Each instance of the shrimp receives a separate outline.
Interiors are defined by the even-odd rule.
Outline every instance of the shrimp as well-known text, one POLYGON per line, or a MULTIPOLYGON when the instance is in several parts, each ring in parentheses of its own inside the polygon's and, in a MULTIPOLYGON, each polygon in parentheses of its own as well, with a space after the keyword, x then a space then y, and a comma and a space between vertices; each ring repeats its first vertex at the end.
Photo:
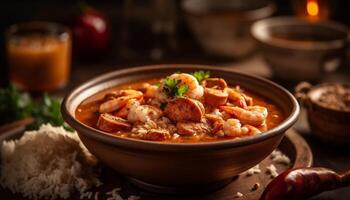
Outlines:
POLYGON ((113 99, 109 100, 101 104, 99 108, 99 112, 102 113, 108 113, 113 112, 125 106, 127 103, 131 98, 132 97, 127 96, 123 96, 113 99))
POLYGON ((187 96, 194 99, 201 99, 204 93, 204 89, 199 83, 196 78, 189 74, 184 73, 180 73, 178 74, 173 74, 168 78, 182 81, 178 84, 181 86, 182 85, 187 85, 188 87, 188 91, 184 94, 187 96))
POLYGON ((242 108, 246 108, 247 106, 246 98, 239 92, 231 88, 226 88, 225 91, 227 92, 228 96, 228 100, 232 102, 236 105, 242 108))
POLYGON ((142 97, 143 93, 139 91, 131 89, 127 89, 123 90, 119 90, 110 92, 105 95, 104 99, 109 100, 117 98, 123 96, 129 96, 134 98, 138 98, 137 99, 142 97))
POLYGON ((126 105, 130 99, 137 99, 141 100, 143 97, 143 93, 139 91, 133 90, 120 90, 118 91, 106 94, 105 99, 109 99, 100 105, 99 110, 100 113, 108 113, 113 112, 120 109, 126 105))
POLYGON ((157 92, 158 92, 159 88, 158 86, 149 84, 150 83, 146 83, 142 85, 143 90, 144 88, 144 93, 146 98, 153 98, 155 97, 157 92))
POLYGON ((144 84, 143 85, 143 89, 145 90, 144 95, 147 98, 152 99, 152 101, 155 101, 155 104, 159 104, 167 101, 167 97, 161 90, 159 86, 148 84, 150 83, 146 83, 144 84))
POLYGON ((247 125, 242 126, 242 125, 238 119, 229 118, 226 122, 223 123, 223 131, 226 136, 235 137, 239 137, 247 135, 254 135, 260 133, 261 133, 261 131, 253 126, 247 125))
POLYGON ((132 106, 133 106, 136 102, 138 106, 139 104, 138 100, 134 99, 130 99, 126 104, 125 106, 120 109, 116 112, 115 111, 114 115, 121 118, 125 118, 123 119, 127 118, 129 112, 132 106))
POLYGON ((247 108, 245 109, 235 106, 237 107, 225 106, 220 106, 220 110, 221 109, 230 114, 232 114, 236 116, 243 124, 246 124, 256 126, 260 126, 264 124, 265 124, 268 113, 268 112, 266 108, 261 106, 247 106, 247 108))
POLYGON ((248 128, 249 132, 250 130, 249 135, 255 135, 263 132, 259 129, 253 126, 249 125, 244 125, 244 127, 248 128))

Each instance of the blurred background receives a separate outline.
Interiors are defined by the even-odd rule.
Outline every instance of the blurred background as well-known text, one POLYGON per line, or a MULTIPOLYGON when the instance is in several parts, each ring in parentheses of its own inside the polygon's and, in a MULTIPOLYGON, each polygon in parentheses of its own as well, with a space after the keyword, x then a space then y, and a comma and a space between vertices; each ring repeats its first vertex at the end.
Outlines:
MULTIPOLYGON (((350 14, 347 10, 349 2, 345 0, 276 0, 272 1, 256 0, 202 1, 188 0, 177 1, 171 0, 147 0, 143 1, 133 0, 113 1, 109 0, 99 1, 95 0, 83 1, 55 1, 51 0, 41 1, 33 1, 16 0, 14 1, 1 1, 0 24, 1 36, 0 41, 1 63, 0 67, 1 85, 9 84, 10 77, 15 77, 10 75, 10 53, 6 49, 8 37, 5 32, 11 25, 36 21, 46 21, 53 22, 68 26, 73 34, 73 42, 72 63, 68 64, 71 71, 69 81, 68 88, 96 75, 108 71, 131 66, 158 63, 186 63, 207 64, 230 67, 266 76, 274 79, 285 78, 278 76, 273 76, 269 64, 261 57, 255 40, 251 38, 250 27, 252 23, 260 19, 275 16, 293 16, 299 18, 307 18, 312 21, 321 21, 330 20, 340 23, 345 26, 350 24, 350 14)), ((340 71, 343 65, 336 69, 340 71)), ((297 76, 303 72, 297 71, 297 76)), ((314 81, 319 78, 311 77, 314 81)), ((291 77, 292 82, 296 77, 291 77)))

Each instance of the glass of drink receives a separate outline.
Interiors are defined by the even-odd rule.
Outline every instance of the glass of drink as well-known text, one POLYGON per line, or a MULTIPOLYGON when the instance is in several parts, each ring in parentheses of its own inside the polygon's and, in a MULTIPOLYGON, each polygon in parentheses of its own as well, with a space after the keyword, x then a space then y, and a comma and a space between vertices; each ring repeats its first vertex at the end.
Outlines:
POLYGON ((27 23, 13 25, 8 28, 6 32, 6 43, 7 55, 10 72, 10 78, 11 82, 21 89, 36 92, 51 91, 65 86, 69 78, 71 57, 71 35, 69 29, 59 24, 48 22, 29 22, 27 23))

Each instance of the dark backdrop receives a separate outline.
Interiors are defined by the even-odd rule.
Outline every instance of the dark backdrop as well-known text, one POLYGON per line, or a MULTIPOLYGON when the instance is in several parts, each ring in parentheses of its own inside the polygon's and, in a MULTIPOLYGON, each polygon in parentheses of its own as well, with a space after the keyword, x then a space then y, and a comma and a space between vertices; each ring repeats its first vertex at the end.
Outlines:
MULTIPOLYGON (((34 20, 45 20, 63 23, 67 23, 76 11, 76 7, 77 2, 72 0, 1 0, 0 5, 0 73, 0 86, 7 83, 7 69, 4 40, 4 31, 8 26, 12 24, 34 20)), ((122 6, 124 1, 120 0, 88 0, 87 2, 105 13, 110 21, 112 29, 114 33, 118 32, 118 28, 122 19, 122 6)), ((332 9, 332 19, 350 25, 350 2, 347 0, 327 0, 330 2, 332 9)), ((278 9, 275 15, 290 15, 294 12, 292 10, 293 0, 275 0, 278 9)), ((187 34, 186 30, 180 28, 178 31, 183 31, 187 34)), ((176 1, 178 5, 182 1, 176 1)), ((181 13, 177 16, 181 17, 181 13)))

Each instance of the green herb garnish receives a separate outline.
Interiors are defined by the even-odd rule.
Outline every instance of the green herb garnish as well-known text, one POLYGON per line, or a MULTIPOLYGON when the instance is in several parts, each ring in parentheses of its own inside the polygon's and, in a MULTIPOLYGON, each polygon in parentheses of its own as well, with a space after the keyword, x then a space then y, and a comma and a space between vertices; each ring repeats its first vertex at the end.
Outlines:
POLYGON ((45 93, 41 102, 38 102, 34 108, 32 115, 35 120, 34 123, 28 128, 33 128, 35 129, 39 127, 40 127, 40 125, 45 123, 49 123, 56 126, 63 126, 66 130, 71 131, 75 131, 67 124, 66 124, 62 117, 60 109, 61 107, 61 103, 58 99, 51 97, 47 94, 45 93))
POLYGON ((63 119, 60 110, 61 104, 59 100, 48 95, 44 94, 43 98, 39 101, 35 101, 31 98, 29 94, 24 92, 19 92, 13 85, 8 88, 0 89, 0 113, 3 115, 0 119, 0 124, 8 123, 17 120, 23 119, 31 116, 34 120, 34 122, 26 128, 31 129, 35 129, 39 128, 41 124, 46 123, 50 123, 55 126, 63 126, 66 130, 73 131, 73 129, 66 124, 63 119))
POLYGON ((166 78, 164 82, 163 92, 168 96, 171 97, 180 97, 184 96, 184 95, 188 90, 189 89, 187 85, 179 85, 181 82, 181 80, 172 79, 168 78, 166 78))
POLYGON ((0 89, 0 111, 1 115, 0 120, 0 124, 8 123, 13 121, 16 120, 25 118, 30 117, 34 106, 33 102, 31 98, 28 93, 19 93, 17 89, 13 86, 11 85, 10 87, 6 88, 0 89))
POLYGON ((184 94, 188 91, 189 87, 187 85, 184 85, 177 87, 177 89, 175 93, 176 98, 177 97, 181 97, 185 95, 184 94))
POLYGON ((161 83, 157 82, 157 83, 152 84, 158 87, 162 86, 161 85, 161 83))
POLYGON ((203 80, 209 78, 210 76, 210 71, 206 71, 200 70, 201 71, 197 71, 190 74, 195 77, 199 83, 203 80))

